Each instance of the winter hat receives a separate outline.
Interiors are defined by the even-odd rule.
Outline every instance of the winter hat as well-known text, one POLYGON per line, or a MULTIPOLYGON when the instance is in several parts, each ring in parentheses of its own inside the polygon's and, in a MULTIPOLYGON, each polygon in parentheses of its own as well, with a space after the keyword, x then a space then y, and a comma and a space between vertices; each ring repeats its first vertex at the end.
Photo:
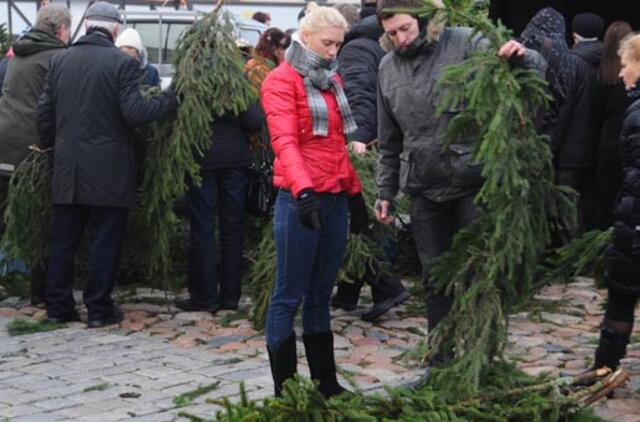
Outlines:
POLYGON ((98 1, 92 5, 88 8, 85 16, 87 20, 96 21, 101 21, 121 23, 121 16, 117 8, 111 4, 107 2, 103 1, 98 1))
POLYGON ((119 35, 115 43, 116 47, 120 48, 123 47, 130 47, 136 49, 140 54, 144 49, 144 45, 141 38, 139 34, 135 29, 131 28, 127 28, 119 35))
POLYGON ((589 39, 593 38, 598 39, 602 37, 605 27, 605 22, 601 17, 593 13, 580 13, 573 18, 571 26, 573 32, 584 38, 589 39))

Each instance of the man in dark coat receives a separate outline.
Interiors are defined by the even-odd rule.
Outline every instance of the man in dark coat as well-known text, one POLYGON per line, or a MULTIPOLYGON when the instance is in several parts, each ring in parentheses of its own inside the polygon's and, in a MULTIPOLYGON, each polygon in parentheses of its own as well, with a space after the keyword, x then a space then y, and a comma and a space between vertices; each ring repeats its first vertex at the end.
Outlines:
MULTIPOLYGON (((376 16, 372 15, 364 18, 355 24, 346 35, 338 57, 340 74, 344 83, 344 87, 357 127, 356 131, 349 136, 349 145, 354 152, 360 154, 366 151, 367 146, 377 140, 377 87, 378 67, 382 58, 386 53, 378 43, 384 32, 376 16)), ((337 293, 332 300, 332 306, 352 310, 356 308, 362 286, 364 282, 371 286, 374 304, 371 309, 361 316, 366 321, 373 320, 410 297, 399 278, 368 268, 361 279, 350 283, 339 283, 337 293)), ((363 3, 363 10, 367 5, 363 3)))
POLYGON ((177 104, 175 95, 171 89, 152 97, 142 98, 139 89, 141 70, 137 61, 115 47, 114 42, 120 28, 120 15, 117 9, 108 3, 99 1, 87 9, 85 26, 88 32, 71 47, 52 59, 43 94, 38 105, 38 128, 44 148, 54 148, 52 194, 54 208, 52 238, 48 272, 46 300, 48 319, 58 322, 78 320, 72 293, 75 255, 85 227, 88 233, 89 255, 89 275, 83 297, 88 311, 89 327, 99 327, 122 321, 122 312, 114 306, 110 296, 115 282, 128 211, 135 203, 135 164, 132 126, 158 119, 175 108, 177 104))
MULTIPOLYGON (((28 146, 40 143, 36 127, 36 110, 39 96, 42 92, 51 57, 66 48, 70 33, 71 17, 69 9, 63 5, 50 4, 40 8, 34 27, 20 38, 13 47, 13 59, 4 58, 7 67, 4 82, 4 94, 0 99, 0 215, 4 215, 4 210, 7 198, 9 178, 15 169, 29 154, 28 146)), ((44 297, 46 271, 42 268, 31 268, 31 301, 33 305, 42 304, 44 297)), ((4 230, 4 224, 0 222, 0 236, 4 230)))

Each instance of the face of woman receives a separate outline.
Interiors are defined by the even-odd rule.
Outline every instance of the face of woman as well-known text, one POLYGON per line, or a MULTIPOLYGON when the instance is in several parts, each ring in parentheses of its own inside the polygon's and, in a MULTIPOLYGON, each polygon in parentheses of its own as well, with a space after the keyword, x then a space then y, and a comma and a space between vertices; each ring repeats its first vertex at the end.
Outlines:
POLYGON ((344 39, 344 32, 343 28, 330 26, 323 28, 311 33, 301 33, 301 38, 306 47, 318 55, 326 59, 330 60, 335 58, 344 39))
POLYGON ((618 76, 622 79, 626 89, 629 90, 633 88, 640 77, 640 61, 636 61, 629 57, 629 54, 623 54, 621 57, 621 70, 618 76))

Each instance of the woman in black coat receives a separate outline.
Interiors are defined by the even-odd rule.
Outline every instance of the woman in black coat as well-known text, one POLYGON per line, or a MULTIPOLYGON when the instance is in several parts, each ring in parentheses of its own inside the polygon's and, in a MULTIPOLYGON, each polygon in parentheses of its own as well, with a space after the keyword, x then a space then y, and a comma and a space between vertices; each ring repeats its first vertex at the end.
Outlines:
POLYGON ((606 267, 605 278, 608 289, 608 301, 597 350, 595 356, 595 367, 608 367, 615 370, 625 354, 633 327, 634 313, 640 294, 640 85, 640 34, 623 39, 620 47, 621 69, 620 74, 629 96, 633 102, 624 113, 620 141, 620 159, 622 167, 622 188, 618 196, 615 212, 616 219, 611 240, 606 252, 606 267))
POLYGON ((606 32, 604 39, 603 54, 597 78, 602 120, 602 126, 597 149, 594 210, 595 228, 603 230, 607 229, 613 225, 615 201, 616 197, 622 186, 622 178, 619 154, 619 141, 623 115, 631 101, 619 76, 621 66, 618 51, 622 39, 633 31, 628 22, 616 21, 610 25, 606 32))

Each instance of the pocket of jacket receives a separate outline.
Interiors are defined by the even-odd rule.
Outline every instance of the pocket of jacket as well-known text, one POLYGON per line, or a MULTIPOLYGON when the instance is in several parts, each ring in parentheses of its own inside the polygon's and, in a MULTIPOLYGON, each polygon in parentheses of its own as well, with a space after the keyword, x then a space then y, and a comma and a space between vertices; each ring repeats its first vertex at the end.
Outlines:
POLYGON ((465 188, 470 187, 480 186, 482 183, 481 171, 482 173, 482 164, 474 161, 473 158, 473 144, 451 144, 448 148, 451 153, 451 169, 453 177, 454 185, 465 188))
POLYGON ((413 167, 412 158, 413 156, 412 151, 404 151, 399 155, 400 163, 399 183, 401 191, 406 191, 408 187, 409 179, 413 167))

